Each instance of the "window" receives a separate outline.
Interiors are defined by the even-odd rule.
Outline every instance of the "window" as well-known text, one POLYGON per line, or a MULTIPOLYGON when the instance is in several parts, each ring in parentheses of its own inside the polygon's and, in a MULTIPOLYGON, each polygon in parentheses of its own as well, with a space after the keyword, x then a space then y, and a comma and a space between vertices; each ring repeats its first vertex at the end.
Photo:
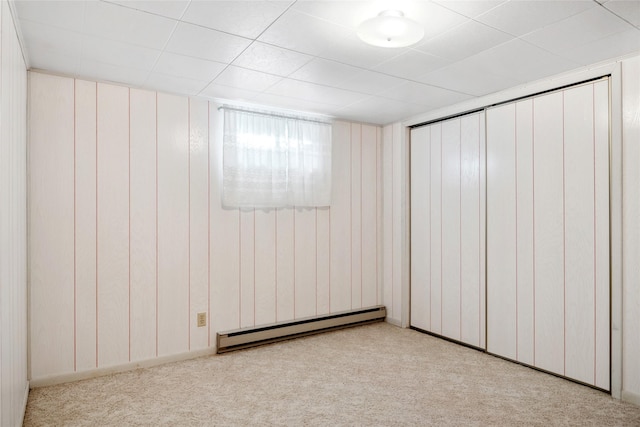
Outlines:
POLYGON ((223 205, 227 207, 243 207, 260 208, 329 206, 331 197, 331 124, 303 118, 281 116, 260 112, 228 107, 224 108, 223 166, 223 205))

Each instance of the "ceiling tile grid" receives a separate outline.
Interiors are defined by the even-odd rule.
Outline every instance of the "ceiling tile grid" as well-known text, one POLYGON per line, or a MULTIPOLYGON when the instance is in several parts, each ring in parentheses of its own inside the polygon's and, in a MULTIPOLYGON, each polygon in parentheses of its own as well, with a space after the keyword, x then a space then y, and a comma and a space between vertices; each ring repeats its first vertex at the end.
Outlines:
POLYGON ((73 1, 51 0, 14 0, 23 45, 31 68, 191 96, 200 96, 324 114, 338 118, 384 125, 417 114, 612 58, 640 52, 640 0, 421 0, 249 0, 91 0, 73 1), (367 45, 355 35, 358 24, 386 9, 398 9, 425 27, 425 38, 410 48, 389 49, 367 45))

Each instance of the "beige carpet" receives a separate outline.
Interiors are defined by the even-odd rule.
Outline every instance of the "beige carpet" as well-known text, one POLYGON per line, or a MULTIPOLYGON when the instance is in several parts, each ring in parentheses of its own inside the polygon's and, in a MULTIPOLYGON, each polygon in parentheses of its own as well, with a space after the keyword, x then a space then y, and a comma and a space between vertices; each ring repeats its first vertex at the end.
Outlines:
POLYGON ((617 425, 640 426, 640 407, 614 400, 607 394, 414 331, 399 328, 383 323, 378 323, 217 356, 212 356, 63 385, 31 390, 25 420, 25 426, 58 425, 116 426, 135 425, 284 425, 292 426, 315 425, 325 426, 462 425, 500 426, 519 425, 617 425))

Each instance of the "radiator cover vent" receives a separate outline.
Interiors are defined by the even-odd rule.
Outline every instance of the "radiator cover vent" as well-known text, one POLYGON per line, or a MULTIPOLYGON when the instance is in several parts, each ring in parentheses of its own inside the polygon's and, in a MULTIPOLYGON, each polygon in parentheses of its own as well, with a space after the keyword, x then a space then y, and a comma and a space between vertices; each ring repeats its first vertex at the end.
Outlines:
POLYGON ((217 354, 290 339, 348 327, 381 321, 386 318, 386 310, 384 306, 376 306, 368 308, 331 314, 330 315, 301 319, 262 326, 255 328, 247 328, 217 333, 217 354))

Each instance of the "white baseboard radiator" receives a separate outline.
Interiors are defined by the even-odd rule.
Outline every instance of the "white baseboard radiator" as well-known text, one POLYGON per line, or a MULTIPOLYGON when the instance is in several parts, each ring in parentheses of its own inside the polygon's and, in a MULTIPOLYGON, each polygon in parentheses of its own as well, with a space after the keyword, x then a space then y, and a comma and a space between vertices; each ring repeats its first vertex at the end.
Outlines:
POLYGON ((384 306, 376 306, 368 308, 316 317, 295 320, 252 328, 247 328, 217 333, 217 354, 295 338, 343 328, 376 322, 385 320, 386 310, 384 306))

